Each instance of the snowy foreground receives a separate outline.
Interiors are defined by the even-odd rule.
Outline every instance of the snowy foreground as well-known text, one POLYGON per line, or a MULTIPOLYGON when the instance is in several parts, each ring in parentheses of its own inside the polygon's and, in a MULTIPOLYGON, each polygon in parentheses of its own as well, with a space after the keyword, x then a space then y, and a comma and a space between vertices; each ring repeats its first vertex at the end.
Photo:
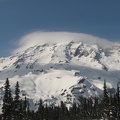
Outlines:
POLYGON ((103 88, 103 83, 105 79, 107 83, 107 86, 111 92, 114 92, 114 88, 116 88, 117 83, 120 82, 120 77, 119 73, 120 67, 120 45, 118 44, 114 45, 111 49, 103 49, 95 44, 91 45, 80 42, 64 42, 66 43, 50 44, 36 45, 29 48, 22 52, 16 54, 12 56, 5 58, 0 58, 0 86, 1 98, 3 95, 3 86, 5 82, 6 78, 9 78, 12 90, 18 80, 19 81, 21 98, 27 97, 31 101, 31 105, 32 109, 37 109, 32 102, 36 103, 41 97, 45 103, 57 105, 62 101, 66 102, 67 106, 74 101, 80 103, 78 99, 82 96, 86 97, 91 96, 97 96, 101 95, 103 88))

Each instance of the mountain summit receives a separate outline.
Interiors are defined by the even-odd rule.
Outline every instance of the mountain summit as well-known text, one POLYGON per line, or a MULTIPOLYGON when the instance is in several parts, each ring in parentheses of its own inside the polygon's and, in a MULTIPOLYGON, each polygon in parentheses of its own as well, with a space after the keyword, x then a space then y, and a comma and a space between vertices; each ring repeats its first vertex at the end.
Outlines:
POLYGON ((6 78, 9 78, 11 86, 13 89, 17 81, 19 82, 21 91, 21 97, 28 96, 26 97, 33 101, 37 101, 41 98, 46 102, 57 104, 62 100, 68 104, 72 103, 74 101, 78 102, 81 97, 97 96, 101 95, 103 88, 103 83, 105 79, 107 83, 107 86, 111 92, 114 92, 114 89, 120 80, 119 69, 120 71, 120 46, 118 43, 111 48, 103 49, 96 44, 91 45, 81 42, 77 42, 72 41, 70 42, 66 42, 51 44, 39 44, 31 47, 21 52, 9 57, 5 58, 0 58, 0 84, 1 98, 3 91, 3 86, 5 82, 6 78))

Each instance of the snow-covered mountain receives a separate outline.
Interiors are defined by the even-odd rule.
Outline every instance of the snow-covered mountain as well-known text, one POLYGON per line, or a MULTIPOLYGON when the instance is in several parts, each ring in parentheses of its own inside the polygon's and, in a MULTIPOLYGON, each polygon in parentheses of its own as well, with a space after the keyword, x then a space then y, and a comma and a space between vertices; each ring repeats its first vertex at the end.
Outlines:
POLYGON ((0 58, 0 96, 3 97, 3 88, 6 78, 9 78, 12 90, 18 80, 19 81, 21 93, 21 97, 27 96, 30 100, 35 102, 42 98, 46 102, 57 104, 62 100, 68 104, 72 103, 74 101, 79 102, 79 100, 82 96, 86 97, 91 96, 99 96, 102 92, 104 79, 107 81, 107 86, 113 93, 116 86, 118 82, 120 82, 120 47, 119 43, 108 49, 103 49, 99 47, 99 46, 95 44, 91 45, 81 42, 76 42, 70 41, 72 42, 64 42, 56 44, 38 44, 29 48, 22 52, 16 54, 12 56, 5 58, 0 58))

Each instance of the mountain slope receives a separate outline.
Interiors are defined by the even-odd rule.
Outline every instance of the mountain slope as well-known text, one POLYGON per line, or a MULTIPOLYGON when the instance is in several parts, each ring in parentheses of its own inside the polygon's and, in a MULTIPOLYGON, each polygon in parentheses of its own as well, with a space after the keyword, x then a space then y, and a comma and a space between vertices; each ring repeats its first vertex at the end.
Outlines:
POLYGON ((7 76, 9 79, 11 84, 12 90, 18 80, 20 84, 21 94, 22 99, 26 95, 29 99, 35 102, 42 98, 46 102, 51 104, 53 103, 57 105, 62 100, 66 102, 66 104, 70 104, 74 101, 79 102, 79 99, 83 96, 87 97, 90 96, 98 96, 102 93, 103 85, 103 81, 106 80, 108 88, 114 93, 114 88, 120 80, 119 72, 120 68, 120 48, 118 43, 110 49, 101 49, 97 44, 92 45, 86 44, 82 42, 76 42, 70 41, 72 42, 67 42, 56 44, 50 44, 36 45, 25 50, 25 51, 21 52, 9 57, 5 58, 0 58, 0 88, 1 96, 3 96, 3 85, 7 76))

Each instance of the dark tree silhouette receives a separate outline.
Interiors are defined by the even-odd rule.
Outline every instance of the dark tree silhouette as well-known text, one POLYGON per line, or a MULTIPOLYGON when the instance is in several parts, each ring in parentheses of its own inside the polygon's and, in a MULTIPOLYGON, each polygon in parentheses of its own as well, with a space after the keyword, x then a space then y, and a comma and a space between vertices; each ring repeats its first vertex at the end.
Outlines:
POLYGON ((12 105, 12 101, 13 101, 11 93, 10 86, 8 78, 7 77, 5 84, 5 88, 4 86, 5 91, 3 99, 3 105, 2 110, 3 120, 11 120, 12 118, 12 110, 13 106, 12 105))

